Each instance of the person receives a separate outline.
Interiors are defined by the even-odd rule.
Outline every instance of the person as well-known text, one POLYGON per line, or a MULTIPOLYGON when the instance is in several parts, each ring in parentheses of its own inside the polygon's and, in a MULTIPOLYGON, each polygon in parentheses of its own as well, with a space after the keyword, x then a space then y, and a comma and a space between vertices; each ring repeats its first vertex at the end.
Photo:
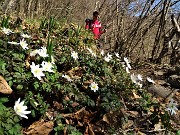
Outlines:
POLYGON ((97 11, 94 11, 93 14, 93 19, 92 20, 90 19, 86 19, 85 23, 86 22, 85 28, 91 30, 92 31, 94 35, 94 39, 100 39, 100 36, 107 31, 105 30, 107 29, 102 30, 102 26, 100 21, 98 20, 99 14, 97 11))

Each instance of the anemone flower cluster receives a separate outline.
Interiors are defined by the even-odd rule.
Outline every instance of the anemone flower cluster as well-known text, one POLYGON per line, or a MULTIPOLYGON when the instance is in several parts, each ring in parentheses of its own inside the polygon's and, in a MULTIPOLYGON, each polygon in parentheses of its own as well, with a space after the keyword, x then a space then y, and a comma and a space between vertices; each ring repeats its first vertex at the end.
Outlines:
MULTIPOLYGON (((28 47, 28 45, 26 41, 25 38, 29 38, 30 36, 26 34, 24 35, 23 33, 22 37, 24 38, 21 39, 19 43, 18 43, 14 41, 10 42, 9 40, 8 44, 16 45, 20 45, 24 50, 30 49, 28 47)), ((7 35, 12 34, 10 33, 14 33, 9 29, 3 28, 3 32, 7 35)))
MULTIPOLYGON (((52 62, 42 61, 42 63, 41 64, 37 64, 37 66, 33 61, 32 64, 30 66, 32 74, 34 75, 34 77, 38 78, 40 80, 42 79, 40 78, 46 75, 42 72, 54 72, 53 69, 53 65, 54 63, 55 65, 54 60, 52 56, 51 57, 52 62)), ((25 50, 29 49, 28 44, 25 39, 27 39, 31 38, 31 36, 27 34, 22 33, 21 36, 22 38, 19 43, 12 41, 13 42, 8 42, 8 44, 17 45, 19 45, 25 50)), ((39 49, 37 49, 30 52, 30 56, 36 56, 34 55, 39 54, 39 56, 43 57, 44 58, 50 56, 47 54, 47 50, 46 47, 42 47, 39 49)), ((2 30, 6 35, 10 35, 9 34, 13 33, 10 29, 4 28, 2 30)))
POLYGON ((4 27, 2 30, 4 34, 9 35, 12 33, 15 33, 13 31, 9 29, 4 27))
POLYGON ((43 61, 41 65, 41 66, 40 68, 40 64, 35 65, 35 64, 33 61, 32 64, 30 66, 32 74, 35 76, 33 77, 37 77, 40 81, 42 79, 40 78, 46 75, 42 72, 44 71, 51 72, 55 72, 51 69, 53 68, 53 64, 50 62, 43 61))
POLYGON ((37 54, 42 57, 45 58, 49 56, 47 53, 47 48, 45 47, 41 47, 40 49, 36 49, 30 52, 30 56, 36 56, 36 54, 37 54))

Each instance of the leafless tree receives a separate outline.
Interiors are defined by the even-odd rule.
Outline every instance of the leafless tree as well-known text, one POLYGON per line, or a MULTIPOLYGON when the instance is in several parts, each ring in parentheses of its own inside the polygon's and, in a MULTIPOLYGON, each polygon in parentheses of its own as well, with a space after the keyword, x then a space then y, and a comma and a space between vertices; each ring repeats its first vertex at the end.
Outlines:
POLYGON ((144 60, 149 60, 156 63, 161 63, 165 61, 168 63, 173 64, 177 63, 179 60, 179 52, 177 48, 179 47, 179 10, 180 4, 179 0, 160 0, 162 1, 154 0, 99 0, 90 0, 92 1, 84 0, 1 0, 1 9, 3 13, 8 14, 13 14, 21 17, 28 18, 35 18, 48 17, 53 15, 58 20, 64 19, 68 22, 73 22, 83 26, 85 19, 91 17, 94 10, 100 11, 100 20, 102 21, 103 27, 107 27, 108 31, 101 37, 104 38, 104 47, 109 50, 119 52, 123 56, 131 57, 131 59, 135 61, 144 60))

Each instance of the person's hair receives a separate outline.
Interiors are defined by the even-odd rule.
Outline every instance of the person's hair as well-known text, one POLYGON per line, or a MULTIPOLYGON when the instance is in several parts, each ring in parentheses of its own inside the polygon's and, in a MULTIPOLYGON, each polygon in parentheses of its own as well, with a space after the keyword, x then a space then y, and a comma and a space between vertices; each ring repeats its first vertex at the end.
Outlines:
POLYGON ((93 14, 93 16, 99 15, 99 12, 98 11, 94 11, 93 14))

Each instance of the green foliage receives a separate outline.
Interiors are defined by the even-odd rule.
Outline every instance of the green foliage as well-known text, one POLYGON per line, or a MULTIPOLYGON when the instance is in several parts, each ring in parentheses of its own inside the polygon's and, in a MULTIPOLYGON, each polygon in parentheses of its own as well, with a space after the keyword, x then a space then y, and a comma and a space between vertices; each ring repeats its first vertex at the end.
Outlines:
POLYGON ((1 23, 1 27, 4 28, 4 27, 7 28, 9 27, 9 21, 10 17, 8 15, 7 17, 3 17, 1 23))
MULTIPOLYGON (((92 34, 89 33, 81 27, 74 24, 63 24, 59 27, 53 17, 49 19, 44 19, 42 20, 39 28, 32 30, 33 32, 37 32, 38 36, 38 39, 33 38, 26 40, 29 48, 28 50, 23 50, 20 45, 8 44, 8 41, 15 41, 19 42, 21 30, 6 39, 4 37, 0 37, 0 75, 2 75, 13 89, 14 95, 16 97, 23 97, 27 103, 28 108, 31 112, 32 117, 36 119, 40 117, 46 120, 46 113, 49 109, 58 112, 56 116, 53 117, 55 124, 54 131, 56 135, 62 134, 65 127, 70 135, 80 135, 81 133, 74 127, 77 125, 69 124, 64 123, 65 119, 59 114, 66 113, 73 113, 85 106, 87 108, 92 112, 96 112, 101 117, 108 112, 117 110, 122 107, 122 103, 121 96, 127 102, 133 102, 130 97, 133 89, 137 93, 143 98, 137 99, 138 106, 142 112, 147 113, 152 106, 159 108, 161 106, 153 102, 145 90, 141 89, 132 83, 121 62, 122 60, 111 53, 112 59, 108 62, 103 58, 109 54, 107 52, 102 56, 99 49, 97 49, 94 43, 92 34), (42 68, 41 64, 44 60, 53 64, 53 72, 43 71, 44 75, 40 80, 32 74, 30 65, 34 63, 42 68), (36 49, 39 49, 43 46, 47 47, 47 51, 48 57, 41 57, 40 55, 30 56, 30 53, 36 49), (92 82, 98 83, 98 89, 95 93, 90 87, 92 82), (55 109, 53 105, 54 101, 61 103, 62 108, 58 110, 55 109), (74 60, 70 54, 74 51, 78 53, 78 59, 74 60), (68 75, 72 81, 68 81, 67 78, 61 77, 64 75, 68 75), (88 51, 89 47, 95 55, 88 51), (77 106, 73 106, 73 103, 77 103, 77 106), (52 56, 55 60, 54 62, 52 56)), ((4 102, 8 102, 8 100, 2 98, 0 101, 0 112, 5 119, 1 120, 8 123, 6 126, 0 124, 3 131, 12 132, 8 134, 11 134, 15 133, 16 129, 20 129, 20 125, 18 125, 19 119, 12 114, 14 112, 3 105, 4 102), (4 115, 4 110, 8 110, 8 114, 4 115), (16 123, 14 127, 11 122, 16 123), (12 130, 7 130, 11 128, 12 130)), ((154 124, 155 124, 161 120, 166 127, 169 127, 168 114, 161 114, 157 111, 154 111, 150 117, 154 124), (153 117, 158 115, 158 117, 153 117)), ((31 29, 27 32, 31 33, 31 29)), ((3 23, 4 26, 7 23, 3 23)))
POLYGON ((20 124, 19 123, 20 119, 19 118, 11 108, 6 108, 8 107, 4 106, 4 102, 5 103, 9 101, 8 98, 4 97, 0 97, 0 133, 1 135, 5 134, 6 135, 6 134, 11 135, 21 135, 21 130, 22 128, 20 124))
POLYGON ((45 102, 45 101, 42 95, 39 94, 41 93, 37 93, 37 95, 36 95, 30 91, 29 91, 26 96, 26 100, 28 100, 30 104, 31 107, 32 105, 31 112, 32 110, 32 115, 34 118, 40 115, 43 117, 49 106, 49 104, 45 102))
POLYGON ((53 29, 57 26, 57 22, 55 20, 53 16, 49 16, 51 17, 49 19, 45 18, 42 18, 41 21, 39 28, 39 30, 49 29, 47 30, 50 32, 52 32, 52 28, 53 29))

